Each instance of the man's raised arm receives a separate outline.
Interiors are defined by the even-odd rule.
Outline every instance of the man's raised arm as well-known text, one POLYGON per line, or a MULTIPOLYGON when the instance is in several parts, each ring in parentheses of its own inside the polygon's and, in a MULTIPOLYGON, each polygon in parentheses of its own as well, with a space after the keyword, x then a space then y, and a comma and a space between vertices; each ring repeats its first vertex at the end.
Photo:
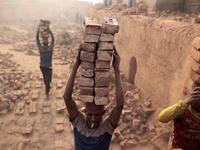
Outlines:
POLYGON ((116 126, 119 120, 124 104, 124 95, 122 83, 120 75, 120 68, 119 70, 120 64, 120 59, 121 59, 115 47, 116 46, 113 46, 114 50, 113 57, 113 65, 115 72, 115 76, 116 92, 116 105, 113 109, 110 115, 109 119, 112 124, 112 125, 116 126))
POLYGON ((39 38, 39 26, 37 32, 36 36, 37 46, 40 47, 41 45, 39 38))
POLYGON ((66 87, 64 93, 63 97, 68 111, 70 118, 73 119, 78 115, 78 110, 75 102, 72 98, 72 94, 73 90, 74 82, 78 68, 80 64, 80 58, 79 60, 80 56, 81 46, 79 46, 78 53, 76 57, 76 59, 71 71, 71 73, 68 79, 66 87))

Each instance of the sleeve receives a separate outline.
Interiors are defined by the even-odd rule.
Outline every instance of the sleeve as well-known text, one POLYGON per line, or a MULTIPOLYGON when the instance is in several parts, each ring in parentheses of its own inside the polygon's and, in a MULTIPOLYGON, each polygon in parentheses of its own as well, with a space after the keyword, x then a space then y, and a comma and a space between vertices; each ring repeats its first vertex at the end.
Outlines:
POLYGON ((70 121, 74 127, 79 127, 77 126, 81 125, 85 123, 85 119, 84 115, 80 112, 78 112, 78 114, 74 119, 70 119, 70 121))
POLYGON ((179 118, 182 116, 186 108, 187 110, 188 106, 184 101, 180 100, 179 103, 176 104, 165 109, 160 113, 158 118, 160 122, 165 123, 169 122, 171 120, 179 118))

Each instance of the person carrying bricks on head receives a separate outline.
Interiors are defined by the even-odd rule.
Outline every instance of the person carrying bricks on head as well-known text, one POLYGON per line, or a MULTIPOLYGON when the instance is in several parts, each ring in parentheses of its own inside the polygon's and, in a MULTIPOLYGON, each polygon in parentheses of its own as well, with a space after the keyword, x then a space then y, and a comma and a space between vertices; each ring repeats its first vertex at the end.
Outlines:
POLYGON ((160 122, 165 123, 169 122, 172 119, 173 123, 171 142, 169 147, 168 150, 171 150, 176 148, 180 148, 183 150, 199 150, 200 148, 200 85, 195 84, 192 80, 192 91, 186 99, 182 100, 181 100, 176 104, 165 109, 160 113, 158 118, 160 122))
POLYGON ((120 75, 120 57, 114 45, 113 60, 113 65, 115 73, 116 95, 116 105, 111 112, 109 117, 102 119, 103 115, 105 114, 104 105, 97 105, 96 106, 94 102, 88 103, 90 102, 86 102, 85 107, 85 112, 84 114, 78 110, 75 102, 72 98, 73 87, 76 74, 80 64, 81 63, 80 59, 81 45, 78 50, 78 53, 70 75, 68 80, 66 86, 63 97, 69 114, 70 119, 69 119, 72 124, 74 128, 74 140, 75 150, 108 150, 113 132, 117 126, 124 104, 124 95, 121 78, 120 75))
POLYGON ((36 37, 37 45, 39 49, 40 55, 40 68, 43 75, 44 85, 45 83, 46 96, 48 99, 50 90, 50 85, 52 77, 52 57, 54 45, 54 36, 50 29, 49 30, 50 36, 51 34, 51 40, 52 38, 50 45, 47 44, 49 44, 48 39, 49 38, 43 38, 42 44, 40 43, 39 36, 39 26, 38 29, 36 37))

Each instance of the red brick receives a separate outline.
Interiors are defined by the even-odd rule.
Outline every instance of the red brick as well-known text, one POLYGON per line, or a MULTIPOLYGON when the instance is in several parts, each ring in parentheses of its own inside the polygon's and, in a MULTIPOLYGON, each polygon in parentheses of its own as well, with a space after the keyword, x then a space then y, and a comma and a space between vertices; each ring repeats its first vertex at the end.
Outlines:
POLYGON ((117 128, 116 128, 113 134, 118 137, 119 135, 120 137, 121 133, 119 129, 117 128))
POLYGON ((188 56, 187 64, 188 62, 188 64, 195 72, 200 73, 200 64, 196 61, 190 56, 188 56))
POLYGON ((110 18, 108 18, 104 17, 103 27, 103 31, 106 33, 112 33, 113 34, 118 33, 119 29, 119 25, 116 19, 110 18))
POLYGON ((95 78, 95 87, 108 87, 110 84, 110 78, 95 78))
POLYGON ((81 48, 85 50, 85 51, 94 52, 96 51, 96 45, 98 44, 94 43, 86 43, 82 41, 81 46, 81 48))
POLYGON ((85 34, 84 37, 84 42, 97 43, 98 43, 99 39, 99 35, 93 35, 85 34))
POLYGON ((95 77, 99 77, 97 78, 102 77, 110 77, 110 70, 108 69, 95 69, 95 77))
POLYGON ((134 140, 130 140, 126 142, 126 146, 124 147, 129 148, 133 147, 131 146, 135 146, 139 143, 138 142, 134 140))
POLYGON ((85 31, 86 34, 95 34, 100 35, 102 30, 102 27, 97 18, 89 18, 85 17, 84 21, 85 31))
POLYGON ((94 86, 94 79, 92 78, 87 78, 81 77, 79 81, 79 85, 81 86, 92 87, 94 86))
POLYGON ((82 50, 81 49, 80 60, 88 62, 94 62, 95 57, 95 53, 89 52, 82 50))
POLYGON ((93 96, 94 89, 91 87, 80 87, 80 92, 79 90, 80 95, 89 95, 93 96))
POLYGON ((94 101, 96 105, 107 105, 109 102, 109 98, 108 97, 96 96, 95 95, 94 101))
POLYGON ((132 128, 133 130, 137 130, 141 123, 141 120, 137 119, 133 119, 132 128))
POLYGON ((86 69, 82 68, 81 71, 81 75, 85 77, 93 77, 94 75, 94 70, 92 69, 86 69))
POLYGON ((128 126, 128 124, 124 123, 121 124, 121 125, 116 128, 120 130, 120 132, 121 132, 127 128, 128 126))
POLYGON ((109 88, 107 87, 101 87, 99 88, 95 88, 95 96, 108 96, 109 92, 109 88))
POLYGON ((190 56, 199 63, 200 63, 200 51, 199 51, 195 48, 193 46, 190 52, 190 56))
POLYGON ((128 134, 130 134, 130 129, 127 129, 122 132, 123 135, 128 134))
POLYGON ((112 51, 102 51, 98 50, 97 53, 97 60, 107 61, 111 61, 112 59, 112 51))
POLYGON ((198 73, 194 71, 189 67, 188 72, 188 73, 190 77, 193 81, 194 82, 198 84, 200 84, 200 74, 198 74, 198 73))
POLYGON ((113 50, 113 42, 99 42, 98 45, 98 50, 113 50))
POLYGON ((86 62, 82 61, 80 66, 82 67, 80 68, 89 69, 94 69, 94 63, 88 62, 86 62))
POLYGON ((104 41, 109 41, 113 42, 114 40, 114 34, 111 34, 101 33, 100 38, 99 42, 100 40, 101 42, 104 41))
POLYGON ((105 69, 103 68, 109 69, 110 67, 110 61, 106 61, 96 60, 96 64, 95 67, 99 69, 105 69))
POLYGON ((84 102, 93 102, 94 97, 89 95, 80 95, 80 100, 84 102))

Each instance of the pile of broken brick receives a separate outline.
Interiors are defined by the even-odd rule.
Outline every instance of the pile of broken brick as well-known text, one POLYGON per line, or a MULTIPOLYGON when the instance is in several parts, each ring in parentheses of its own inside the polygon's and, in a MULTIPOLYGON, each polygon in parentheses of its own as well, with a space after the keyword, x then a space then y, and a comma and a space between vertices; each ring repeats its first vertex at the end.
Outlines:
POLYGON ((135 7, 128 7, 127 4, 115 4, 107 6, 107 7, 102 4, 96 4, 91 7, 97 10, 105 9, 104 10, 108 12, 107 13, 111 14, 115 14, 118 13, 123 16, 127 15, 131 16, 132 15, 137 15, 148 16, 154 18, 160 18, 164 19, 171 20, 181 21, 193 24, 197 24, 200 23, 200 15, 193 14, 189 14, 183 13, 179 11, 175 12, 176 11, 165 10, 161 12, 161 11, 155 9, 157 8, 148 8, 144 2, 142 1, 137 1, 135 7))

